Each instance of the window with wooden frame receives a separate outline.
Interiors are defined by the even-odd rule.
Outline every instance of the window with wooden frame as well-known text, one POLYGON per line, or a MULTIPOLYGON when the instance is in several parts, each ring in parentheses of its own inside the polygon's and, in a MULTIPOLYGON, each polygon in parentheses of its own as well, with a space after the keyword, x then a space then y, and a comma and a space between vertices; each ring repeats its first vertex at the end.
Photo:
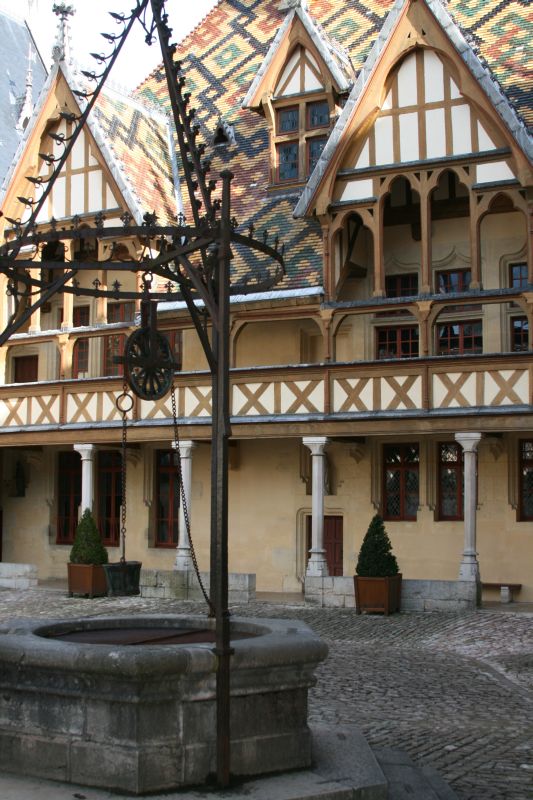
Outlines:
POLYGON ((306 130, 314 130, 318 128, 323 128, 329 126, 330 117, 329 106, 327 100, 321 100, 317 101, 306 103, 306 130))
POLYGON ((438 493, 437 518, 442 521, 449 520, 462 520, 464 516, 463 489, 464 483, 464 464, 463 449, 459 443, 453 442, 442 442, 437 445, 438 451, 437 455, 438 483, 437 487, 438 493))
POLYGON ((419 502, 419 445, 405 444, 392 444, 383 446, 383 497, 382 502, 383 518, 387 520, 416 520, 419 502))
POLYGON ((111 334, 106 336, 102 337, 103 343, 103 353, 102 374, 105 376, 123 376, 124 372, 124 365, 115 361, 117 357, 123 357, 126 338, 124 334, 111 334))
POLYGON ((305 97, 298 100, 298 104, 276 107, 275 138, 276 164, 275 171, 275 181, 281 183, 304 181, 314 169, 326 144, 330 125, 330 108, 327 98, 309 102, 305 97))
POLYGON ((120 451, 106 451, 102 450, 97 453, 98 476, 97 481, 97 511, 98 527, 103 543, 107 546, 118 546, 120 538, 120 511, 122 503, 122 457, 120 451))
MULTIPOLYGON (((105 376, 123 376, 124 372, 124 366, 119 363, 115 363, 115 358, 123 356, 126 338, 124 334, 110 334, 103 337, 103 347, 102 374, 105 376)), ((107 320, 108 324, 120 322, 132 322, 135 314, 135 302, 124 302, 122 303, 108 303, 107 308, 107 320)))
POLYGON ((276 133, 279 135, 290 133, 298 132, 299 128, 299 109, 298 105, 278 108, 276 115, 276 133))
POLYGON ((417 325, 411 326, 400 326, 382 327, 376 328, 376 358, 379 360, 393 358, 409 358, 418 357, 419 351, 419 330, 417 325))
POLYGON ((526 288, 528 285, 528 267, 527 263, 520 262, 522 263, 513 263, 509 264, 509 284, 511 288, 526 288))
POLYGON ((281 183, 298 180, 299 170, 299 143, 295 141, 279 143, 276 148, 277 152, 277 181, 281 183))
POLYGON ((468 269, 439 270, 436 274, 436 292, 443 294, 466 292, 468 291, 471 279, 471 271, 468 269))
POLYGON ((406 273, 404 274, 390 275, 385 277, 385 290, 387 298, 406 297, 418 295, 418 273, 406 273))
POLYGON ((510 320, 510 337, 511 351, 518 352, 527 351, 529 348, 529 324, 527 316, 521 316, 519 317, 512 317, 510 320))
POLYGON ((81 458, 79 453, 75 451, 66 451, 58 453, 57 470, 57 521, 56 544, 73 544, 78 520, 79 508, 81 504, 81 486, 82 482, 81 467, 81 458))
POLYGON ((519 506, 518 511, 519 521, 528 521, 533 520, 533 440, 521 440, 519 443, 519 506))
POLYGON ((167 331, 169 330, 163 332, 168 340, 173 358, 174 364, 174 371, 180 371, 182 367, 183 349, 183 338, 181 330, 167 331))
POLYGON ((456 321, 443 323, 436 326, 436 351, 438 355, 473 354, 482 353, 483 349, 482 320, 474 320, 472 321, 456 321))
MULTIPOLYGON (((89 339, 85 338, 80 338, 76 340, 73 348, 72 365, 72 377, 77 378, 88 377, 89 367, 89 339)), ((79 327, 88 326, 90 322, 90 309, 88 305, 83 306, 78 306, 73 309, 73 327, 79 327)))
POLYGON ((307 140, 306 144, 307 150, 307 164, 306 175, 310 175, 313 171, 327 142, 327 136, 317 136, 307 140))
POLYGON ((107 303, 107 323, 129 322, 134 320, 135 312, 135 303, 128 301, 129 302, 115 303, 107 303))
POLYGON ((178 457, 174 450, 158 450, 155 455, 156 459, 156 510, 154 543, 156 547, 175 547, 178 541, 180 496, 178 457))

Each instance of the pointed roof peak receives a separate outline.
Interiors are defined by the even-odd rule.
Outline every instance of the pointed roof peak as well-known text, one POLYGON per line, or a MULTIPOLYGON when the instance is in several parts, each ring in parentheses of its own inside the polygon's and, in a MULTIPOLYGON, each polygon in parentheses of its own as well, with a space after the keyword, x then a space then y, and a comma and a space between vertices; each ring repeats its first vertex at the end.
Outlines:
POLYGON ((278 7, 280 11, 288 11, 271 44, 263 61, 242 102, 242 108, 254 107, 258 102, 258 92, 268 74, 278 52, 286 45, 292 26, 299 20, 311 42, 337 85, 339 91, 347 94, 354 82, 354 74, 353 67, 346 51, 333 39, 326 32, 320 23, 312 17, 307 8, 307 0, 282 0, 278 7))
POLYGON ((73 59, 71 47, 71 35, 69 17, 73 16, 75 12, 74 6, 63 2, 54 4, 52 9, 54 14, 58 17, 58 26, 56 38, 52 50, 52 58, 54 65, 64 61, 69 66, 73 66, 73 59))
MULTIPOLYGON (((533 156, 533 141, 528 132, 525 124, 511 105, 507 96, 493 76, 487 63, 475 50, 470 36, 456 22, 446 0, 424 0, 424 3, 437 21, 465 66, 484 91, 499 116, 525 155, 531 160, 533 156)), ((298 218, 307 214, 315 194, 327 170, 339 143, 362 96, 365 88, 372 78, 374 70, 394 33, 395 28, 401 17, 416 0, 395 0, 390 9, 351 90, 350 94, 311 176, 303 190, 294 210, 294 216, 298 218)))
POLYGON ((281 0, 278 7, 278 11, 288 11, 294 9, 303 8, 304 10, 308 10, 308 4, 307 0, 281 0))

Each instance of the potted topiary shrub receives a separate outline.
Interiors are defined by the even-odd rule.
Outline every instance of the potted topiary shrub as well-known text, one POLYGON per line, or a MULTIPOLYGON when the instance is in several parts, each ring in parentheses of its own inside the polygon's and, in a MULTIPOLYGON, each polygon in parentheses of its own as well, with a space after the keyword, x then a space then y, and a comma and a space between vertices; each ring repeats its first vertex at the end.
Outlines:
POLYGON ((86 508, 77 526, 74 542, 70 554, 70 560, 68 564, 68 588, 69 596, 76 594, 86 595, 90 597, 106 595, 107 591, 106 579, 103 566, 108 560, 108 553, 102 542, 94 519, 90 510, 86 508))
POLYGON ((359 553, 354 579, 356 606, 356 613, 360 615, 361 611, 380 612, 386 615, 400 610, 401 588, 401 577, 396 558, 392 552, 392 546, 381 517, 376 514, 371 521, 359 553))

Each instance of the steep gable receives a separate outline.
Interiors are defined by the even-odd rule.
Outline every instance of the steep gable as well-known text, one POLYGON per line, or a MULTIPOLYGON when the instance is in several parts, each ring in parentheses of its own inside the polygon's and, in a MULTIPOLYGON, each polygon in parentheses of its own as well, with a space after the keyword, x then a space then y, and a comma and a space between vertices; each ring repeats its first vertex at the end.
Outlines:
MULTIPOLYGON (((170 152, 167 120, 158 112, 151 112, 135 101, 104 88, 84 128, 79 134, 67 159, 38 217, 38 222, 95 214, 102 211, 110 220, 127 211, 140 223, 145 212, 154 211, 165 221, 176 216, 177 210, 170 152)), ((60 156, 74 128, 74 123, 60 116, 65 110, 78 117, 84 103, 74 92, 83 89, 64 67, 56 67, 50 78, 41 102, 20 146, 7 182, 2 202, 3 211, 9 216, 24 221, 29 215, 28 209, 17 199, 22 196, 38 200, 40 187, 26 181, 27 177, 47 179, 53 170, 43 155, 60 156)))
POLYGON ((350 185, 342 188, 332 186, 333 175, 347 170, 358 171, 373 167, 388 166, 501 150, 513 156, 513 162, 504 160, 492 165, 490 171, 479 165, 478 182, 511 181, 529 174, 528 158, 533 154, 532 144, 510 104, 444 9, 440 0, 417 2, 398 0, 387 18, 308 184, 295 210, 297 217, 314 207, 320 214, 330 200, 349 201, 372 197, 372 182, 364 179, 350 181, 350 185))
POLYGON ((346 92, 353 83, 353 70, 348 57, 342 48, 328 37, 323 29, 310 15, 298 0, 294 0, 290 9, 272 43, 263 62, 242 103, 243 108, 258 107, 267 96, 280 97, 333 88, 338 93, 346 92))

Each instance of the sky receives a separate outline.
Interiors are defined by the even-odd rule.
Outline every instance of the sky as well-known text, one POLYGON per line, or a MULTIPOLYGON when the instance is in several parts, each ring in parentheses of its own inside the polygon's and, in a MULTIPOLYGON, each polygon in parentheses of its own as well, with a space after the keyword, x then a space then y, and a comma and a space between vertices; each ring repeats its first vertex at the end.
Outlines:
MULTIPOLYGON (((122 30, 108 13, 108 11, 128 13, 136 6, 136 0, 67 0, 67 4, 74 6, 76 13, 70 19, 73 55, 83 68, 94 70, 98 66, 88 53, 109 53, 111 46, 99 32, 113 33, 122 30)), ((162 61, 158 40, 149 47, 144 41, 145 32, 137 21, 111 73, 112 81, 128 89, 134 88, 162 61)), ((24 18, 28 23, 46 66, 50 68, 52 46, 56 35, 58 19, 51 9, 57 0, 0 0, 0 9, 18 19, 24 18)), ((217 0, 196 0, 189 2, 182 0, 166 0, 170 26, 173 30, 173 41, 179 42, 208 12, 217 0)))

